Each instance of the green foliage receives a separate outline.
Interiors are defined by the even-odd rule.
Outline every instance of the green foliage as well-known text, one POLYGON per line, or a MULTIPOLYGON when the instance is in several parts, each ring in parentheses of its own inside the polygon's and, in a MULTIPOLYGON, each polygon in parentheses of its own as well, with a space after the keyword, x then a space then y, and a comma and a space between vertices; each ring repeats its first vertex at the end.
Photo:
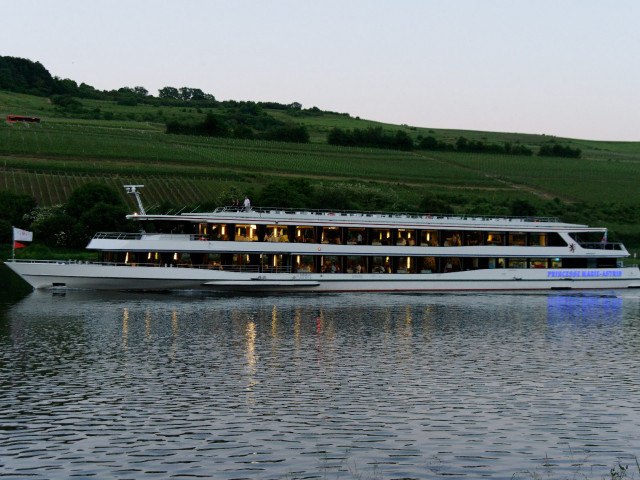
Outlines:
POLYGON ((394 133, 388 133, 384 131, 382 127, 375 127, 371 126, 364 129, 343 130, 339 128, 333 128, 327 136, 327 143, 331 145, 347 146, 352 147, 367 147, 391 149, 404 150, 413 150, 413 141, 409 135, 402 130, 398 130, 394 133))
POLYGON ((527 217, 536 215, 536 208, 533 204, 526 200, 520 199, 514 199, 510 205, 510 215, 512 216, 527 217))
POLYGON ((0 89, 5 90, 36 95, 48 95, 55 92, 55 83, 50 74, 42 64, 21 58, 0 56, 0 89))
POLYGON ((0 219, 7 221, 11 225, 18 227, 26 227, 25 216, 36 206, 36 202, 31 196, 23 194, 19 194, 6 190, 0 190, 0 219))
POLYGON ((116 205, 102 201, 100 201, 84 212, 73 226, 71 231, 71 235, 68 243, 70 247, 80 248, 86 245, 96 232, 101 231, 115 232, 124 231, 129 231, 134 227, 126 222, 125 217, 127 213, 124 205, 120 204, 116 205))
POLYGON ((0 219, 0 243, 11 243, 13 240, 13 231, 12 224, 8 220, 4 219, 0 219))
POLYGON ((310 208, 312 201, 312 191, 311 184, 308 180, 300 178, 301 179, 290 179, 282 181, 277 181, 266 184, 252 201, 252 204, 267 207, 310 208))
POLYGON ((419 205, 419 211, 426 213, 437 214, 448 214, 453 213, 453 207, 450 200, 449 202, 445 197, 440 196, 436 196, 430 193, 426 193, 422 198, 419 205))
POLYGON ((73 191, 69 197, 66 204, 66 212, 72 217, 76 219, 80 219, 93 209, 96 205, 101 204, 114 206, 123 208, 124 206, 121 196, 112 188, 103 184, 95 182, 91 182, 84 185, 73 191))
POLYGON ((298 126, 294 124, 287 124, 285 125, 272 127, 266 131, 260 136, 266 140, 296 143, 308 143, 310 138, 307 128, 304 126, 298 126))
POLYGON ((56 208, 50 209, 46 211, 41 211, 36 214, 33 222, 30 228, 34 233, 34 240, 45 245, 52 247, 67 247, 71 246, 72 232, 77 220, 66 214, 61 205, 56 208))
POLYGON ((551 145, 544 145, 540 147, 538 154, 539 156, 550 157, 575 158, 581 158, 582 151, 578 148, 572 148, 568 146, 564 146, 557 144, 551 145))

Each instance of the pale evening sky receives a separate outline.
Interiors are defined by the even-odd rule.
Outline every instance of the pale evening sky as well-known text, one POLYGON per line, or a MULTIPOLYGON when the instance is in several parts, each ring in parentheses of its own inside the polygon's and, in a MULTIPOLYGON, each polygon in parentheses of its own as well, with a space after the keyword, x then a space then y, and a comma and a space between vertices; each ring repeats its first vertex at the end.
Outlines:
POLYGON ((640 141, 640 0, 329 0, 181 0, 50 0, 2 1, 2 35, 0 55, 21 57, 40 62, 54 75, 108 90, 141 85, 155 95, 164 86, 199 88, 219 99, 293 102, 379 121, 425 127, 546 134, 583 139, 640 141))

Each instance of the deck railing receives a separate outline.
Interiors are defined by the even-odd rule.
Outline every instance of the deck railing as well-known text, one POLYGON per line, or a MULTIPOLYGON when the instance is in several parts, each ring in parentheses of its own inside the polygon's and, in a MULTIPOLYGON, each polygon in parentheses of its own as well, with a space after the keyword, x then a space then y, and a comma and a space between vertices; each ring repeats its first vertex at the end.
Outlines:
POLYGON ((578 244, 585 249, 591 249, 612 250, 623 250, 624 248, 623 243, 611 242, 583 242, 578 244))
POLYGON ((68 265, 118 266, 119 267, 147 267, 170 268, 198 269, 209 270, 222 270, 228 272, 263 273, 292 273, 292 266, 278 266, 278 267, 255 265, 230 265, 208 264, 187 264, 183 263, 169 264, 165 264, 146 262, 139 262, 135 263, 131 262, 126 263, 120 262, 96 262, 73 260, 48 260, 26 259, 15 259, 9 261, 20 263, 28 263, 68 265))
MULTIPOLYGON (((274 207, 252 207, 248 210, 242 207, 225 206, 216 208, 213 213, 235 213, 256 214, 260 215, 267 214, 296 215, 315 215, 335 217, 363 217, 386 218, 403 219, 401 218, 420 219, 428 219, 441 220, 445 219, 468 220, 504 220, 508 221, 557 223, 561 221, 557 217, 539 216, 498 216, 434 213, 429 214, 412 212, 393 212, 327 209, 306 209, 274 207)), ((207 215, 205 214, 191 213, 187 214, 182 215, 207 215)))

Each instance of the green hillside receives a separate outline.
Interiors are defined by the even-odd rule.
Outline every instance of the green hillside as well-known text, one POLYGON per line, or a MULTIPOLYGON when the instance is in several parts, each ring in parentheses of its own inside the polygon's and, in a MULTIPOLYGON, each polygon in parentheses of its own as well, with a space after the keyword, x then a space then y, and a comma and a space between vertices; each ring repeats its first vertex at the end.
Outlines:
MULTIPOLYGON (((122 102, 81 98, 79 114, 53 103, 46 97, 0 91, 0 116, 15 114, 41 117, 40 124, 0 123, 0 188, 33 196, 40 206, 62 204, 73 189, 91 180, 106 183, 124 193, 121 187, 125 183, 145 184, 144 202, 159 209, 221 205, 247 193, 256 201, 271 198, 268 191, 295 178, 305 178, 310 189, 339 193, 347 208, 365 208, 424 211, 447 205, 460 214, 511 214, 514 203, 524 202, 539 215, 558 215, 567 220, 607 226, 630 244, 640 244, 640 195, 636 184, 640 176, 640 142, 600 142, 526 134, 445 130, 385 124, 317 110, 292 112, 262 108, 265 115, 307 128, 310 143, 296 143, 166 134, 166 120, 201 122, 212 109, 188 108, 182 106, 126 105, 122 102), (473 142, 521 144, 536 152, 544 145, 558 143, 582 150, 581 159, 415 150, 408 151, 332 146, 325 140, 330 129, 364 129, 373 125, 391 133, 402 129, 416 142, 429 135, 441 142, 455 143, 461 136, 473 142), (97 119, 86 118, 88 112, 96 112, 97 119)), ((133 209, 132 198, 126 199, 133 209)))

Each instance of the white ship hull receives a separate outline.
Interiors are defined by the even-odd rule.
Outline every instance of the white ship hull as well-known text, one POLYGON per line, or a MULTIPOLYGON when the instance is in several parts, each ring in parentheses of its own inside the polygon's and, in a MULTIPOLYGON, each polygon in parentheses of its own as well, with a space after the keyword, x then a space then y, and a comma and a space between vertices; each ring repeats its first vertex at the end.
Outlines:
POLYGON ((263 274, 192 268, 107 265, 86 263, 39 261, 14 261, 5 264, 35 288, 58 288, 145 291, 188 290, 257 292, 328 292, 371 291, 391 292, 398 291, 503 291, 640 288, 640 272, 638 267, 586 269, 490 269, 443 273, 417 274, 366 274, 286 273, 263 274))

